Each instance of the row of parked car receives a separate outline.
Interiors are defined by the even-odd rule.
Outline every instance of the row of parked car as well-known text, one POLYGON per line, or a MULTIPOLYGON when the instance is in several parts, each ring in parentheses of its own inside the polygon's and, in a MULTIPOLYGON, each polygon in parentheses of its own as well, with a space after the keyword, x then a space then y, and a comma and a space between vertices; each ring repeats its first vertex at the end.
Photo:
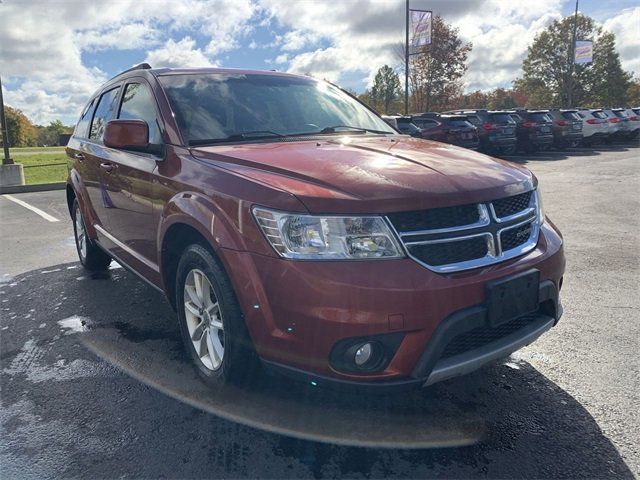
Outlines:
POLYGON ((564 149, 568 147, 582 145, 588 146, 600 143, 609 143, 614 140, 636 138, 640 135, 640 108, 589 109, 581 108, 578 109, 560 109, 540 110, 520 109, 500 111, 477 110, 459 110, 440 113, 431 112, 409 115, 396 115, 383 117, 388 123, 403 133, 413 136, 452 144, 493 154, 512 155, 519 151, 529 153, 551 149, 564 149))

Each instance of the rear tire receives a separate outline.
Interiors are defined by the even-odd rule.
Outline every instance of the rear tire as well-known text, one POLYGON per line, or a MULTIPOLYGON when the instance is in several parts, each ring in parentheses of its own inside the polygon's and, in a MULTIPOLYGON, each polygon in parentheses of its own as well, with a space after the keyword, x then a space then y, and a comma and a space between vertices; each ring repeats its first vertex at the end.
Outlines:
POLYGON ((210 386, 217 387, 229 383, 243 383, 249 381, 259 369, 256 354, 230 280, 221 266, 208 249, 197 243, 187 247, 182 254, 177 268, 175 296, 176 306, 180 328, 185 347, 199 374, 210 386))
POLYGON ((80 209, 78 200, 74 199, 72 210, 72 218, 74 229, 74 235, 77 252, 81 263, 87 270, 94 271, 103 271, 107 269, 111 262, 111 258, 101 249, 100 249, 88 235, 86 229, 86 225, 80 209))

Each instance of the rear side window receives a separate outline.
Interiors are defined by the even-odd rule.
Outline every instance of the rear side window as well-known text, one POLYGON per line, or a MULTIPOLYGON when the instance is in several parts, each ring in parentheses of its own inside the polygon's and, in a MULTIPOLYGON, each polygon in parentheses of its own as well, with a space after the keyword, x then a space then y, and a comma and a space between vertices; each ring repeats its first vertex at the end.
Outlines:
POLYGON ((580 120, 580 117, 574 112, 562 112, 562 114, 563 118, 571 120, 580 120))
POLYGON ((138 83, 131 83, 126 85, 118 118, 128 120, 143 120, 148 124, 149 132, 149 143, 157 145, 161 143, 161 137, 156 115, 155 101, 147 85, 138 83))
POLYGON ((102 141, 107 122, 115 117, 117 106, 117 101, 119 90, 119 86, 102 94, 96 108, 91 125, 89 138, 98 141, 102 141))
POLYGON ((91 120, 94 107, 96 99, 92 99, 87 105, 83 111, 74 131, 74 136, 82 138, 87 138, 89 124, 91 120))

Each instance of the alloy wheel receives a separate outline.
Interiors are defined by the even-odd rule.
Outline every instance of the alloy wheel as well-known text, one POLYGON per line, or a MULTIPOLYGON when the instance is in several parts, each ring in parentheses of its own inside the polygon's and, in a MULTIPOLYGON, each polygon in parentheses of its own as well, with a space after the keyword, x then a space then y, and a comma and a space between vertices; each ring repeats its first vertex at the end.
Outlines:
POLYGON ((186 322, 190 338, 194 348, 204 366, 208 369, 214 371, 219 369, 224 359, 224 326, 219 303, 212 286, 206 275, 200 269, 192 269, 186 277, 183 296, 186 322))

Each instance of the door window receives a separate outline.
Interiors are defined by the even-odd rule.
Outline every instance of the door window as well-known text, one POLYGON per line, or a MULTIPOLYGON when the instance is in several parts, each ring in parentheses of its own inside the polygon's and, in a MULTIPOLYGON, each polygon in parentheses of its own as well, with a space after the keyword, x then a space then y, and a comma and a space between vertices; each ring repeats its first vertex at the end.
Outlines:
POLYGON ((162 143, 156 114, 155 101, 149 89, 146 85, 138 83, 130 83, 125 88, 119 115, 118 118, 123 119, 144 120, 148 125, 149 131, 149 143, 157 145, 162 143))
POLYGON ((91 126, 89 138, 101 142, 103 138, 104 132, 107 122, 115 117, 119 87, 118 87, 104 93, 100 98, 98 105, 97 105, 91 126))

